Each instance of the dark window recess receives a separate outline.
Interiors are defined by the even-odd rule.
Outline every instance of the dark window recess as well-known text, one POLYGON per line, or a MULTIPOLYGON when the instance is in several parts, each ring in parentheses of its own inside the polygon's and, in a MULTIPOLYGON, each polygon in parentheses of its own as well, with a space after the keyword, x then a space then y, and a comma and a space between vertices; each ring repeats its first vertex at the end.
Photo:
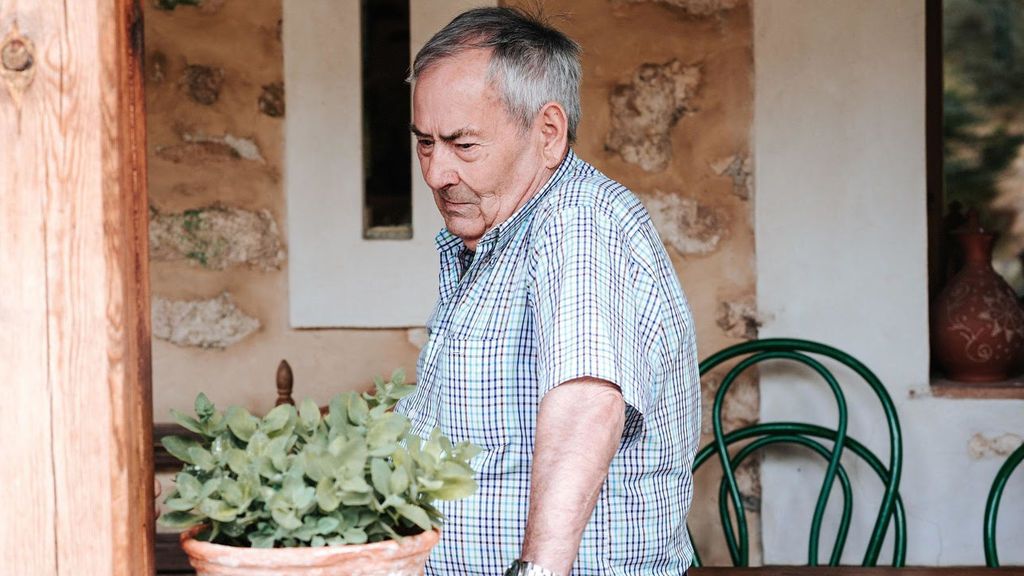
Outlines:
POLYGON ((1024 0, 927 0, 926 10, 928 153, 929 270, 932 297, 936 295, 957 270, 958 248, 949 233, 963 224, 966 210, 976 210, 985 229, 998 234, 993 257, 993 266, 1019 294, 1024 292, 1024 143, 1024 0))
MULTIPOLYGON (((956 232, 960 229, 981 227, 995 235, 992 265, 1024 303, 1024 0, 926 0, 927 172, 928 191, 929 275, 931 304, 933 311, 965 260, 956 232), (969 210, 975 212, 979 220, 967 226, 969 210)), ((1006 381, 965 383, 945 377, 933 325, 933 366, 931 395, 955 398, 1024 398, 1024 369, 1020 365, 1008 371, 1006 381)), ((992 332, 981 331, 968 335, 959 331, 972 350, 988 350, 989 345, 976 342, 977 337, 1014 333, 1017 319, 1007 308, 996 308, 997 313, 977 308, 993 318, 992 332)), ((969 320, 963 316, 971 331, 977 331, 977 318, 969 320)))
POLYGON ((410 123, 410 87, 405 81, 410 62, 409 0, 361 0, 362 57, 363 143, 365 184, 364 211, 364 239, 410 239, 412 235, 411 156, 408 128, 410 123))

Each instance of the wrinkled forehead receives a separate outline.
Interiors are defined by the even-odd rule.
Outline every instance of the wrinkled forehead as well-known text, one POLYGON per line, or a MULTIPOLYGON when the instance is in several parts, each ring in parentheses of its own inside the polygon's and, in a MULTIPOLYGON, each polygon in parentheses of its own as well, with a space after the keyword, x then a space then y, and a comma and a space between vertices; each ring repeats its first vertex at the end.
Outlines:
POLYGON ((423 72, 413 86, 413 121, 416 128, 427 133, 443 132, 448 133, 465 127, 471 124, 480 125, 507 119, 507 112, 498 92, 488 79, 489 51, 479 50, 465 52, 440 61, 423 72))

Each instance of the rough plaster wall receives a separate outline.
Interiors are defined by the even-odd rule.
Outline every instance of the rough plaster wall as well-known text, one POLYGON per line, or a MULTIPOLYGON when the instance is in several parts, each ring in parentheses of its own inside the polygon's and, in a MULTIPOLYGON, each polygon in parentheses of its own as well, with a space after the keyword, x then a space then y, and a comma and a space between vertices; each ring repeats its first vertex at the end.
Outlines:
MULTIPOLYGON (((752 122, 752 27, 749 9, 745 1, 642 1, 592 0, 585 2, 550 0, 543 4, 546 14, 566 14, 568 18, 553 21, 583 46, 583 114, 576 151, 606 174, 630 187, 647 205, 681 279, 697 322, 699 352, 702 358, 723 347, 754 336, 761 321, 756 311, 750 137, 752 122), (622 145, 654 154, 622 155, 622 145)), ((708 564, 728 564, 717 516, 717 477, 701 473, 698 477, 691 523, 702 558, 708 564)), ((758 387, 752 378, 736 384, 729 392, 730 408, 725 415, 727 427, 758 418, 758 387)), ((759 483, 756 463, 739 475, 753 493, 745 504, 752 533, 754 560, 759 557, 758 529, 759 483)), ((717 383, 708 378, 705 384, 704 434, 710 434, 709 407, 717 383)), ((532 5, 530 0, 521 0, 507 5, 532 5)))
MULTIPOLYGON (((282 116, 286 117, 279 29, 280 1, 242 2, 228 0, 212 11, 183 6, 172 12, 157 11, 145 1, 150 194, 156 214, 182 214, 216 205, 256 212, 266 210, 281 233, 285 255, 278 270, 244 264, 213 270, 182 260, 152 262, 152 294, 170 303, 211 300, 227 293, 239 310, 260 322, 262 328, 222 350, 182 346, 154 340, 154 399, 156 420, 165 420, 169 408, 188 409, 196 393, 203 390, 217 403, 240 403, 256 411, 268 410, 274 399, 274 375, 278 360, 288 358, 296 373, 296 394, 325 401, 336 391, 363 387, 370 377, 402 366, 412 374, 422 333, 402 330, 290 330, 287 321, 287 236, 281 180, 282 116)), ((598 0, 582 3, 559 0, 544 2, 548 13, 571 13, 571 20, 558 24, 584 46, 583 120, 577 152, 611 176, 628 185, 648 204, 682 280, 695 315, 701 356, 754 335, 759 321, 754 307, 754 251, 751 202, 753 198, 749 146, 752 109, 752 33, 748 6, 740 0, 717 2, 618 2, 598 0), (651 130, 667 139, 665 166, 652 173, 605 147, 613 132, 612 97, 618 87, 630 85, 640 70, 673 62, 700 70, 700 88, 686 98, 686 114, 668 113, 668 126, 653 124, 651 130)), ((691 524, 707 564, 724 563, 725 556, 717 521, 712 520, 717 496, 700 477, 691 524)), ((751 380, 730 391, 733 407, 725 416, 729 425, 757 418, 758 389, 751 380)), ((740 475, 755 494, 745 505, 756 513, 758 488, 756 465, 740 475)), ((757 513, 749 515, 757 557, 757 513)))
POLYGON ((403 330, 290 330, 287 318, 287 236, 282 183, 283 123, 286 117, 279 21, 283 14, 280 0, 206 2, 203 8, 180 6, 173 11, 156 10, 151 0, 144 0, 149 177, 154 238, 151 284, 154 300, 154 416, 157 421, 169 421, 169 408, 189 409, 196 394, 204 390, 217 404, 241 404, 256 412, 268 410, 276 397, 274 377, 278 362, 286 357, 295 371, 296 397, 312 397, 323 403, 339 391, 366 387, 373 375, 388 374, 398 366, 412 374, 418 349, 403 330), (218 247, 200 261, 195 246, 218 247))
MULTIPOLYGON (((907 517, 907 565, 983 565, 982 529, 985 500, 995 474, 1024 430, 1024 400, 941 398, 929 394, 925 102, 925 3, 882 0, 774 0, 754 3, 756 69, 754 150, 757 161, 758 301, 762 311, 774 316, 762 328, 762 336, 801 336, 834 345, 856 356, 877 374, 894 400, 902 429, 903 462, 902 495, 907 517)), ((777 564, 800 563, 806 558, 807 520, 813 512, 812 494, 820 488, 820 471, 771 460, 762 467, 765 560, 777 564)), ((792 419, 816 414, 824 425, 834 423, 835 402, 826 388, 811 379, 795 379, 765 371, 761 383, 761 408, 764 418, 792 419)), ((890 453, 878 403, 851 374, 841 375, 850 412, 849 434, 883 457, 890 453)), ((1019 514, 1024 497, 1024 475, 1019 472, 1009 481, 999 517, 1000 561, 1005 565, 1024 565, 1024 518, 1019 514)), ((870 470, 850 466, 851 479, 857 486, 856 503, 844 561, 857 564, 877 509, 878 482, 870 470)))

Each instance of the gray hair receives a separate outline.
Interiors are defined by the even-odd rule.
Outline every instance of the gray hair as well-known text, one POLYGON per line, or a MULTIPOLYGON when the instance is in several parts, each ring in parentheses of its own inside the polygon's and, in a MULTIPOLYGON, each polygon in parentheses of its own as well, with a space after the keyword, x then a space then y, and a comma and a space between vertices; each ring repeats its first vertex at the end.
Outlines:
POLYGON ((549 102, 556 102, 564 108, 568 118, 568 140, 574 143, 581 113, 579 89, 581 77, 580 48, 577 43, 539 18, 517 9, 488 7, 469 10, 459 15, 429 40, 417 54, 408 81, 413 82, 426 70, 440 61, 470 49, 493 49, 488 71, 488 82, 497 89, 510 116, 519 122, 524 130, 529 128, 540 109, 549 102))

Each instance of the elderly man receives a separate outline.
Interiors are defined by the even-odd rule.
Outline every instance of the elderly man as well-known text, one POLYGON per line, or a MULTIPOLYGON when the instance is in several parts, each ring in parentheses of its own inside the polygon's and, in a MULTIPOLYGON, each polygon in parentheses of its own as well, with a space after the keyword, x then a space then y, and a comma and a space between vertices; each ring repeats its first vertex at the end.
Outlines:
POLYGON ((447 226, 435 239, 440 255, 440 297, 428 324, 429 337, 418 364, 418 390, 397 406, 412 420, 414 432, 426 436, 435 426, 455 441, 469 440, 484 450, 474 461, 480 489, 473 497, 439 506, 447 519, 443 535, 429 562, 427 574, 461 575, 682 575, 693 557, 684 521, 692 498, 691 464, 699 434, 699 385, 693 320, 671 264, 646 210, 632 193, 576 156, 571 149, 579 122, 580 49, 571 39, 530 15, 508 8, 484 8, 462 13, 420 50, 413 65, 413 129, 421 170, 447 226))

